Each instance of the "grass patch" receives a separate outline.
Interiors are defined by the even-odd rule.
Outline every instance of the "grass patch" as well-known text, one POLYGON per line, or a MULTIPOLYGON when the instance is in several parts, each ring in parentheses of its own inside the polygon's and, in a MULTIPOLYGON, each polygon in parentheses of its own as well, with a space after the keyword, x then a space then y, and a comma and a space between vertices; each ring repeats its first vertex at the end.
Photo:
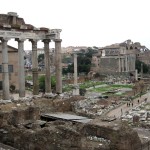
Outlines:
POLYGON ((95 86, 105 84, 102 82, 93 82, 89 81, 82 84, 80 84, 80 88, 83 89, 89 88, 90 87, 94 87, 95 86))
MULTIPOLYGON (((93 92, 91 91, 96 92, 100 92, 100 93, 113 91, 118 89, 125 88, 131 88, 134 86, 132 85, 118 85, 114 84, 112 85, 108 85, 104 87, 96 88, 91 89, 90 91, 93 92)), ((116 93, 112 94, 108 94, 111 95, 124 95, 124 93, 120 94, 114 94, 116 93)))
POLYGON ((73 85, 71 85, 67 84, 69 85, 64 85, 62 90, 64 91, 62 92, 68 92, 72 90, 73 89, 73 85))
POLYGON ((26 76, 25 79, 31 81, 32 81, 33 77, 32 79, 32 76, 26 76))
POLYGON ((118 88, 132 88, 134 86, 130 84, 131 85, 120 85, 114 84, 112 85, 111 86, 111 87, 118 88))
MULTIPOLYGON (((100 82, 96 82, 88 81, 86 82, 85 82, 81 84, 79 84, 79 89, 84 89, 96 86, 97 85, 101 85, 106 83, 100 82)), ((72 85, 64 85, 63 88, 63 92, 67 92, 72 90, 74 86, 72 85)))

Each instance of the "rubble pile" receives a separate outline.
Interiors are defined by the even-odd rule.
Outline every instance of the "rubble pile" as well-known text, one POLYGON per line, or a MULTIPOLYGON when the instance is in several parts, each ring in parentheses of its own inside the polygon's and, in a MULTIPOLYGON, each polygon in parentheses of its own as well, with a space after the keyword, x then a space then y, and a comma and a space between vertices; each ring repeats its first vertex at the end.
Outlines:
POLYGON ((79 133, 70 127, 71 128, 67 128, 67 126, 60 124, 62 125, 57 125, 51 124, 51 126, 49 126, 42 128, 37 128, 33 130, 24 128, 17 128, 17 129, 11 126, 7 126, 3 127, 3 131, 0 131, 0 138, 2 142, 8 145, 10 145, 18 149, 20 149, 29 150, 27 149, 34 150, 36 149, 41 150, 45 149, 56 150, 56 149, 63 150, 70 150, 71 148, 72 147, 78 149, 76 150, 80 150, 81 144, 81 137, 80 133, 79 133))
POLYGON ((56 112, 62 112, 69 111, 73 111, 74 107, 74 103, 78 102, 76 101, 81 101, 85 98, 82 96, 74 96, 72 97, 68 98, 70 99, 55 99, 53 102, 53 107, 54 107, 56 112))
MULTIPOLYGON (((132 150, 137 149, 140 143, 137 133, 127 126, 113 125, 113 122, 109 123, 110 119, 109 120, 105 118, 103 121, 100 117, 98 117, 90 122, 80 122, 79 120, 73 121, 72 118, 69 120, 64 120, 60 118, 43 121, 41 117, 41 113, 57 112, 61 111, 61 113, 66 111, 68 112, 75 113, 71 111, 82 109, 87 109, 90 113, 90 110, 94 110, 93 113, 97 114, 98 111, 101 110, 109 109, 109 105, 108 100, 100 99, 95 99, 93 100, 89 99, 85 100, 84 97, 79 96, 75 96, 68 99, 37 99, 30 101, 14 102, 6 104, 1 105, 0 118, 0 135, 1 143, 12 146, 17 149, 32 150, 38 149, 39 150, 47 149, 54 150, 83 150, 87 149, 94 150, 106 150, 113 149, 118 150, 122 149, 127 150, 132 150)), ((111 104, 114 105, 115 108, 115 104, 111 104)))
POLYGON ((137 132, 136 132, 126 123, 125 122, 117 124, 112 125, 114 124, 105 123, 105 125, 95 125, 97 124, 95 121, 95 123, 91 125, 89 124, 85 125, 82 131, 88 138, 93 137, 90 139, 98 141, 100 145, 101 144, 104 145, 104 143, 107 143, 107 147, 109 144, 110 149, 115 150, 122 150, 120 149, 129 150, 134 150, 139 148, 141 143, 141 142, 138 136, 137 132), (103 143, 101 142, 99 142, 99 140, 103 141, 103 143))
POLYGON ((85 115, 93 118, 100 116, 101 116, 105 113, 109 111, 119 105, 117 104, 119 103, 113 102, 115 101, 110 101, 106 99, 94 99, 88 98, 80 101, 76 101, 74 104, 74 111, 79 114, 85 115))
POLYGON ((127 121, 131 123, 137 123, 140 127, 140 125, 144 125, 144 124, 150 127, 150 103, 143 102, 137 106, 133 108, 129 111, 127 112, 123 115, 121 117, 122 120, 127 121))
POLYGON ((13 109, 12 111, 8 112, 0 112, 0 127, 6 125, 10 125, 17 126, 23 124, 24 124, 25 121, 30 120, 36 120, 40 119, 40 109, 37 107, 29 107, 26 109, 13 109))

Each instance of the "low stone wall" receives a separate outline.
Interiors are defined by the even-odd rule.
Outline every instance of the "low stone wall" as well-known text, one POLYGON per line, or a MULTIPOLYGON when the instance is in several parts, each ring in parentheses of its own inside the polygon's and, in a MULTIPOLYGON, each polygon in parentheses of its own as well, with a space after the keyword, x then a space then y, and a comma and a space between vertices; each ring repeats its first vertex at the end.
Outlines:
POLYGON ((94 136, 103 138, 107 139, 111 141, 110 144, 110 150, 134 150, 139 148, 141 144, 141 142, 138 136, 137 132, 133 131, 126 123, 122 123, 119 128, 112 128, 103 126, 95 125, 91 125, 89 124, 85 125, 82 131, 82 133, 88 136, 94 136))
POLYGON ((82 150, 81 147, 81 134, 75 131, 71 128, 66 126, 61 125, 59 126, 55 126, 51 124, 50 125, 49 127, 39 128, 38 128, 34 130, 21 128, 17 129, 13 127, 5 127, 3 130, 3 134, 0 130, 0 136, 1 142, 16 148, 20 150, 82 150))
POLYGON ((8 124, 15 126, 17 126, 19 124, 23 124, 25 121, 30 120, 36 120, 40 119, 40 109, 37 107, 28 107, 28 108, 24 110, 22 109, 15 109, 10 112, 0 112, 0 127, 4 126, 8 124))

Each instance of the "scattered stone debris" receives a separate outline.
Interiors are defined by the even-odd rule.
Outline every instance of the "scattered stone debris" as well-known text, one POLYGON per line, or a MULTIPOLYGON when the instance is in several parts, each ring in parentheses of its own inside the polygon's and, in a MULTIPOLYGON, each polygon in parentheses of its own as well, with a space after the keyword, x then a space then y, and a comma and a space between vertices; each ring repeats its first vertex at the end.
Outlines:
MULTIPOLYGON (((39 98, 30 100, 14 101, 10 103, 0 105, 1 109, 0 114, 0 136, 1 142, 16 148, 20 150, 22 146, 25 150, 39 149, 40 150, 46 149, 57 150, 71 150, 100 149, 106 150, 113 149, 118 150, 125 146, 125 150, 134 150, 128 145, 132 145, 136 150, 139 145, 140 141, 136 132, 132 131, 131 127, 120 127, 119 123, 113 124, 116 120, 115 116, 110 118, 102 117, 102 114, 108 109, 113 109, 109 105, 105 105, 107 101, 100 99, 93 99, 95 100, 88 99, 84 99, 84 97, 78 96, 73 96, 68 99, 60 98, 56 97, 55 99, 39 98), (91 111, 91 114, 97 118, 97 120, 93 119, 94 120, 85 122, 85 117, 69 119, 67 120, 63 119, 58 115, 57 119, 54 118, 47 121, 42 120, 41 114, 50 114, 58 112, 61 114, 70 114, 70 116, 77 115, 74 113, 81 109, 87 113, 91 111), (133 137, 131 138, 135 140, 130 140, 129 137, 133 137), (129 143, 126 145, 122 142, 129 143)), ((148 107, 147 105, 142 107, 148 107)), ((91 120, 90 116, 88 119, 91 120)), ((140 113, 145 113, 144 111, 140 113)), ((146 114, 149 115, 149 113, 146 114)))

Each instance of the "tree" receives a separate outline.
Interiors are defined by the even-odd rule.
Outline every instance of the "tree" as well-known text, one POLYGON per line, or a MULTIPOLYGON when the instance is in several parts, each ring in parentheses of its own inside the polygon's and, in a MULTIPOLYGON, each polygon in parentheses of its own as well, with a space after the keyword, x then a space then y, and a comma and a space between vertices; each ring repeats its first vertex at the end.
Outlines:
POLYGON ((143 73, 148 73, 149 69, 150 69, 149 65, 148 65, 143 62, 139 60, 136 60, 136 70, 137 68, 138 72, 141 72, 141 64, 143 64, 143 73))
MULTIPOLYGON (((39 89, 43 92, 45 92, 45 75, 43 75, 39 77, 39 89)), ((53 90, 56 86, 56 80, 55 76, 51 76, 51 87, 53 90)))
POLYGON ((140 80, 139 83, 140 94, 142 94, 144 90, 145 84, 144 86, 144 81, 142 80, 140 80))
POLYGON ((38 57, 38 62, 40 62, 44 61, 44 54, 39 54, 38 57))
POLYGON ((84 88, 85 89, 81 88, 79 90, 79 94, 82 96, 84 96, 86 92, 86 89, 84 88))
POLYGON ((137 84, 136 84, 132 87, 133 93, 134 91, 134 97, 136 95, 138 88, 137 84))
POLYGON ((45 92, 45 76, 43 75, 39 77, 39 89, 43 92, 45 92))
MULTIPOLYGON (((81 50, 79 54, 78 52, 77 63, 78 74, 79 73, 85 72, 83 73, 88 74, 89 71, 90 73, 91 64, 92 56, 94 53, 98 53, 96 52, 98 51, 90 47, 88 47, 87 50, 81 50)), ((63 73, 65 74, 69 73, 73 73, 74 71, 74 63, 71 64, 67 66, 69 67, 67 69, 63 69, 63 73)))
POLYGON ((73 59, 72 56, 64 55, 62 59, 62 62, 65 63, 72 63, 73 59))

